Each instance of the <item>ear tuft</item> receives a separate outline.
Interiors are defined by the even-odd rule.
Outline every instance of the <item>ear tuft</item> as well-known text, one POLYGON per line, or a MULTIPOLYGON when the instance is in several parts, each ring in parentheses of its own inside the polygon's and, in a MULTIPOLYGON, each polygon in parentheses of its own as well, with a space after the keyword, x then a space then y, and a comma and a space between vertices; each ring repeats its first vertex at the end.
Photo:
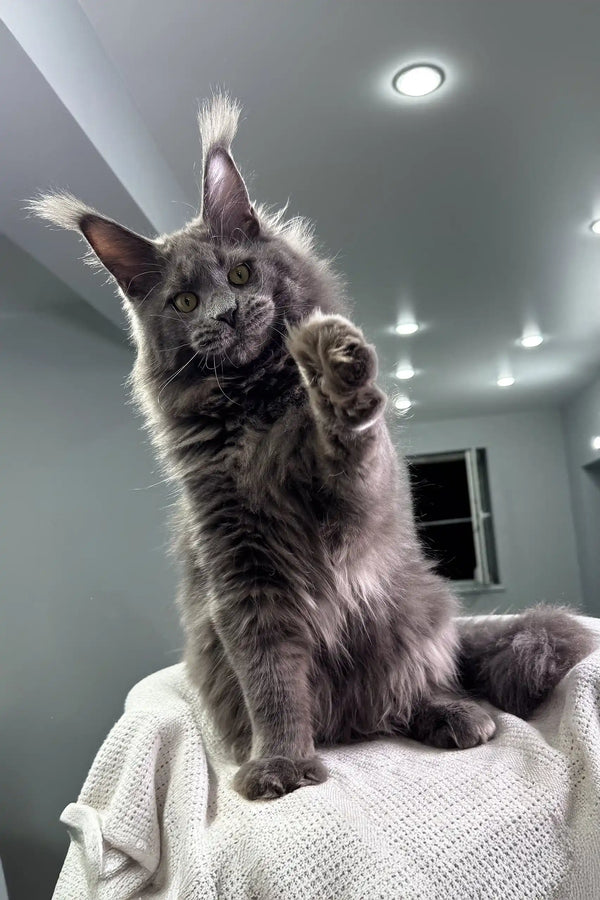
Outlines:
POLYGON ((218 147, 229 151, 237 130, 238 121, 241 111, 241 106, 227 94, 221 92, 214 95, 212 100, 204 102, 199 111, 198 119, 203 151, 203 160, 205 161, 212 150, 218 147))
POLYGON ((65 229, 79 231, 81 227, 82 220, 88 215, 95 214, 95 210, 83 203, 72 195, 66 192, 42 193, 27 203, 26 209, 49 223, 65 229))
POLYGON ((260 230, 257 216, 250 202, 246 187, 230 152, 230 147, 236 132, 241 107, 227 95, 220 92, 201 108, 199 118, 203 149, 203 195, 202 218, 214 236, 236 242, 256 239, 260 230))
POLYGON ((80 201, 70 194, 58 192, 41 195, 29 202, 27 209, 46 221, 66 229, 77 231, 85 238, 96 258, 113 277, 126 295, 133 301, 147 296, 161 280, 163 269, 163 261, 155 242, 147 239, 102 216, 93 209, 80 201))

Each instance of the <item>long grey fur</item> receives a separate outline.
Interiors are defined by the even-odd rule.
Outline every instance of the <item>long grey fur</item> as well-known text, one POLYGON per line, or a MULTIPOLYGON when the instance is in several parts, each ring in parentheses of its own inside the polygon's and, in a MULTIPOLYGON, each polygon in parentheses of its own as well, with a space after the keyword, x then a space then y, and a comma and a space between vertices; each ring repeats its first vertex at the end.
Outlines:
POLYGON ((408 735, 436 746, 465 748, 490 739, 495 731, 494 719, 471 698, 478 693, 509 712, 529 716, 566 672, 593 648, 592 638, 567 610, 540 607, 521 617, 457 631, 457 598, 424 555, 415 530, 406 464, 395 453, 384 418, 385 397, 376 384, 376 351, 347 317, 343 282, 315 252, 308 224, 253 207, 230 152, 239 114, 238 105, 219 95, 201 111, 204 175, 202 215, 174 234, 148 239, 132 233, 66 194, 43 195, 31 205, 46 220, 81 232, 119 287, 138 354, 130 383, 167 473, 179 487, 175 542, 184 570, 178 599, 186 636, 186 668, 211 710, 224 741, 240 764, 234 786, 249 799, 274 797, 327 778, 316 746, 389 734, 408 735), (198 299, 197 308, 185 313, 174 302, 182 291, 198 299), (231 284, 231 272, 246 266, 249 273, 247 284, 231 284))

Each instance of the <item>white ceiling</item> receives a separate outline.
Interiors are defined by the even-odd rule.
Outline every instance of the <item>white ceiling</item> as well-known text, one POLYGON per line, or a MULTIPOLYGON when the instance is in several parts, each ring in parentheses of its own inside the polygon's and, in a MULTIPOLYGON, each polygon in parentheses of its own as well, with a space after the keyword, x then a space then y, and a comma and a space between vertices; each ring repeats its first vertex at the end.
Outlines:
POLYGON ((199 150, 194 119, 198 101, 221 85, 241 100, 246 111, 234 149, 255 199, 289 206, 314 220, 324 245, 347 276, 355 302, 355 316, 379 346, 382 374, 392 388, 395 363, 409 359, 419 374, 406 387, 416 403, 414 417, 433 418, 560 404, 591 377, 600 364, 600 242, 587 227, 600 213, 600 53, 600 2, 556 0, 301 0, 223 0, 219 2, 115 0, 54 0, 45 19, 36 0, 0 1, 7 28, 0 32, 0 111, 8 137, 0 142, 2 229, 113 320, 120 318, 113 297, 71 259, 76 243, 23 218, 19 199, 48 186, 67 187, 132 227, 159 230, 179 224, 197 203, 199 150), (429 98, 410 100, 393 96, 388 83, 401 65, 423 59, 441 64, 448 76, 443 88, 429 98), (398 316, 413 314, 425 327, 412 338, 400 338, 389 332, 398 316), (526 351, 514 345, 523 328, 536 325, 548 339, 538 350, 526 351), (518 383, 501 391, 494 382, 508 366, 518 383))

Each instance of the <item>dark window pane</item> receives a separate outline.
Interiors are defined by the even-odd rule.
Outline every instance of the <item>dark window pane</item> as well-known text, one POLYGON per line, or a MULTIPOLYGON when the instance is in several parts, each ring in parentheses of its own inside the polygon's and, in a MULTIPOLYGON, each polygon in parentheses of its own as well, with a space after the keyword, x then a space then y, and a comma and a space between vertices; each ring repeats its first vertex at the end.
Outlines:
POLYGON ((456 460, 421 463, 411 463, 411 484, 417 521, 422 522, 471 517, 466 464, 465 458, 456 460))
POLYGON ((453 580, 473 580, 475 576, 476 561, 473 534, 471 524, 467 522, 448 525, 439 525, 423 526, 419 529, 426 555, 437 562, 437 571, 443 576, 453 580))

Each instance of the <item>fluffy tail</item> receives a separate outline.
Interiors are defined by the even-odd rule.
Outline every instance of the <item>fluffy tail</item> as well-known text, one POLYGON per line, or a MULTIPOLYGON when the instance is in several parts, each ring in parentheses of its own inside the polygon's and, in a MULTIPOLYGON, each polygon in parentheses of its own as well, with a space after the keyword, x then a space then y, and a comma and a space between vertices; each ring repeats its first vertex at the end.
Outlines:
POLYGON ((540 605, 520 615, 509 618, 492 616, 481 620, 459 621, 461 683, 471 692, 488 700, 501 709, 527 719, 573 666, 595 649, 598 643, 597 636, 587 629, 565 608, 540 605))

